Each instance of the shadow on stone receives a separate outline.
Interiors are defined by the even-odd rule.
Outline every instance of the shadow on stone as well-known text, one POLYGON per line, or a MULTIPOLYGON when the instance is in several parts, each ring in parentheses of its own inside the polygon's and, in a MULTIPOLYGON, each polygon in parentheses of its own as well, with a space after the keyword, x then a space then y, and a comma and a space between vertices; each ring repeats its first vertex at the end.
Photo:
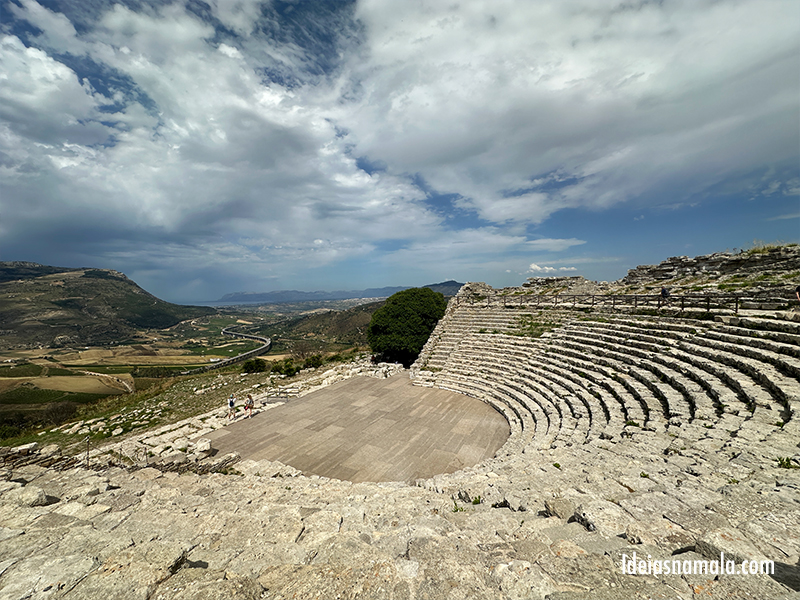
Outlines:
POLYGON ((795 591, 800 591, 800 565, 791 565, 775 561, 775 573, 771 577, 776 581, 790 588, 795 591))

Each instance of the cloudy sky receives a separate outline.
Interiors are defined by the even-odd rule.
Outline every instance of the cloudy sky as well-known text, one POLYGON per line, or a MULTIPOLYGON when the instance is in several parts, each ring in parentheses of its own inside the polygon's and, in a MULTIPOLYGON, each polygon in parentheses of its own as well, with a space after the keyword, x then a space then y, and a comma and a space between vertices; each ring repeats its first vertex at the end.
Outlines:
POLYGON ((62 266, 91 266, 121 270, 159 297, 180 302, 212 300, 232 291, 356 289, 389 285, 419 285, 450 279, 514 286, 533 275, 578 274, 594 279, 618 279, 633 267, 677 255, 693 255, 749 247, 754 240, 791 242, 800 239, 800 4, 795 0, 404 0, 150 0, 0 0, 0 260, 26 260, 62 266))

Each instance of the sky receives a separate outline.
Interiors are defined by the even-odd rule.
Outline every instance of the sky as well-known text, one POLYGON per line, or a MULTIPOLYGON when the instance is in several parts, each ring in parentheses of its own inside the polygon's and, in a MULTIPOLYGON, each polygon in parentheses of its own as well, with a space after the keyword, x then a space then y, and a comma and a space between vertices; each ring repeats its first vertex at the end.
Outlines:
POLYGON ((518 285, 533 276, 580 275, 596 280, 618 280, 632 268, 671 257, 749 248, 756 242, 800 242, 800 4, 795 0, 405 0, 180 0, 0 0, 0 260, 120 270, 156 296, 175 302, 211 301, 233 291, 340 290, 428 284, 445 280, 484 281, 496 287, 518 285))

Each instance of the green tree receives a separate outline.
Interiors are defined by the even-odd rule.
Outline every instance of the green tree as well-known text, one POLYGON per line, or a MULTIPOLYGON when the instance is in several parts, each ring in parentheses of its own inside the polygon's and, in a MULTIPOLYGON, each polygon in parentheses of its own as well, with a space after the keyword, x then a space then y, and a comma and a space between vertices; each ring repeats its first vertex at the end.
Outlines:
POLYGON ((242 369, 244 373, 253 373, 264 372, 268 371, 269 367, 268 363, 262 359, 257 358, 255 359, 248 360, 242 364, 242 369))
POLYGON ((407 368, 414 362, 440 318, 444 315, 447 304, 442 294, 426 288, 411 288, 399 292, 389 297, 384 305, 374 313, 367 329, 367 339, 372 351, 382 360, 389 362, 400 362, 407 368))

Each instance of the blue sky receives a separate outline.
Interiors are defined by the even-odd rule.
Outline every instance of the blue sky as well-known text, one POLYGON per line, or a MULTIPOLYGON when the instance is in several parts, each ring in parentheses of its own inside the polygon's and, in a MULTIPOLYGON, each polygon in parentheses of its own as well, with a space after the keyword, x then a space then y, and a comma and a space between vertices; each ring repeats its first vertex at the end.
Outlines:
POLYGON ((424 284, 450 279, 514 286, 535 275, 570 274, 601 280, 619 279, 631 268, 676 256, 746 248, 755 241, 800 241, 800 5, 794 0, 664 0, 621 3, 603 0, 340 1, 222 0, 165 2, 86 0, 0 0, 0 260, 26 260, 62 266, 89 266, 121 270, 160 298, 181 302, 212 300, 232 291, 325 290, 424 284))

